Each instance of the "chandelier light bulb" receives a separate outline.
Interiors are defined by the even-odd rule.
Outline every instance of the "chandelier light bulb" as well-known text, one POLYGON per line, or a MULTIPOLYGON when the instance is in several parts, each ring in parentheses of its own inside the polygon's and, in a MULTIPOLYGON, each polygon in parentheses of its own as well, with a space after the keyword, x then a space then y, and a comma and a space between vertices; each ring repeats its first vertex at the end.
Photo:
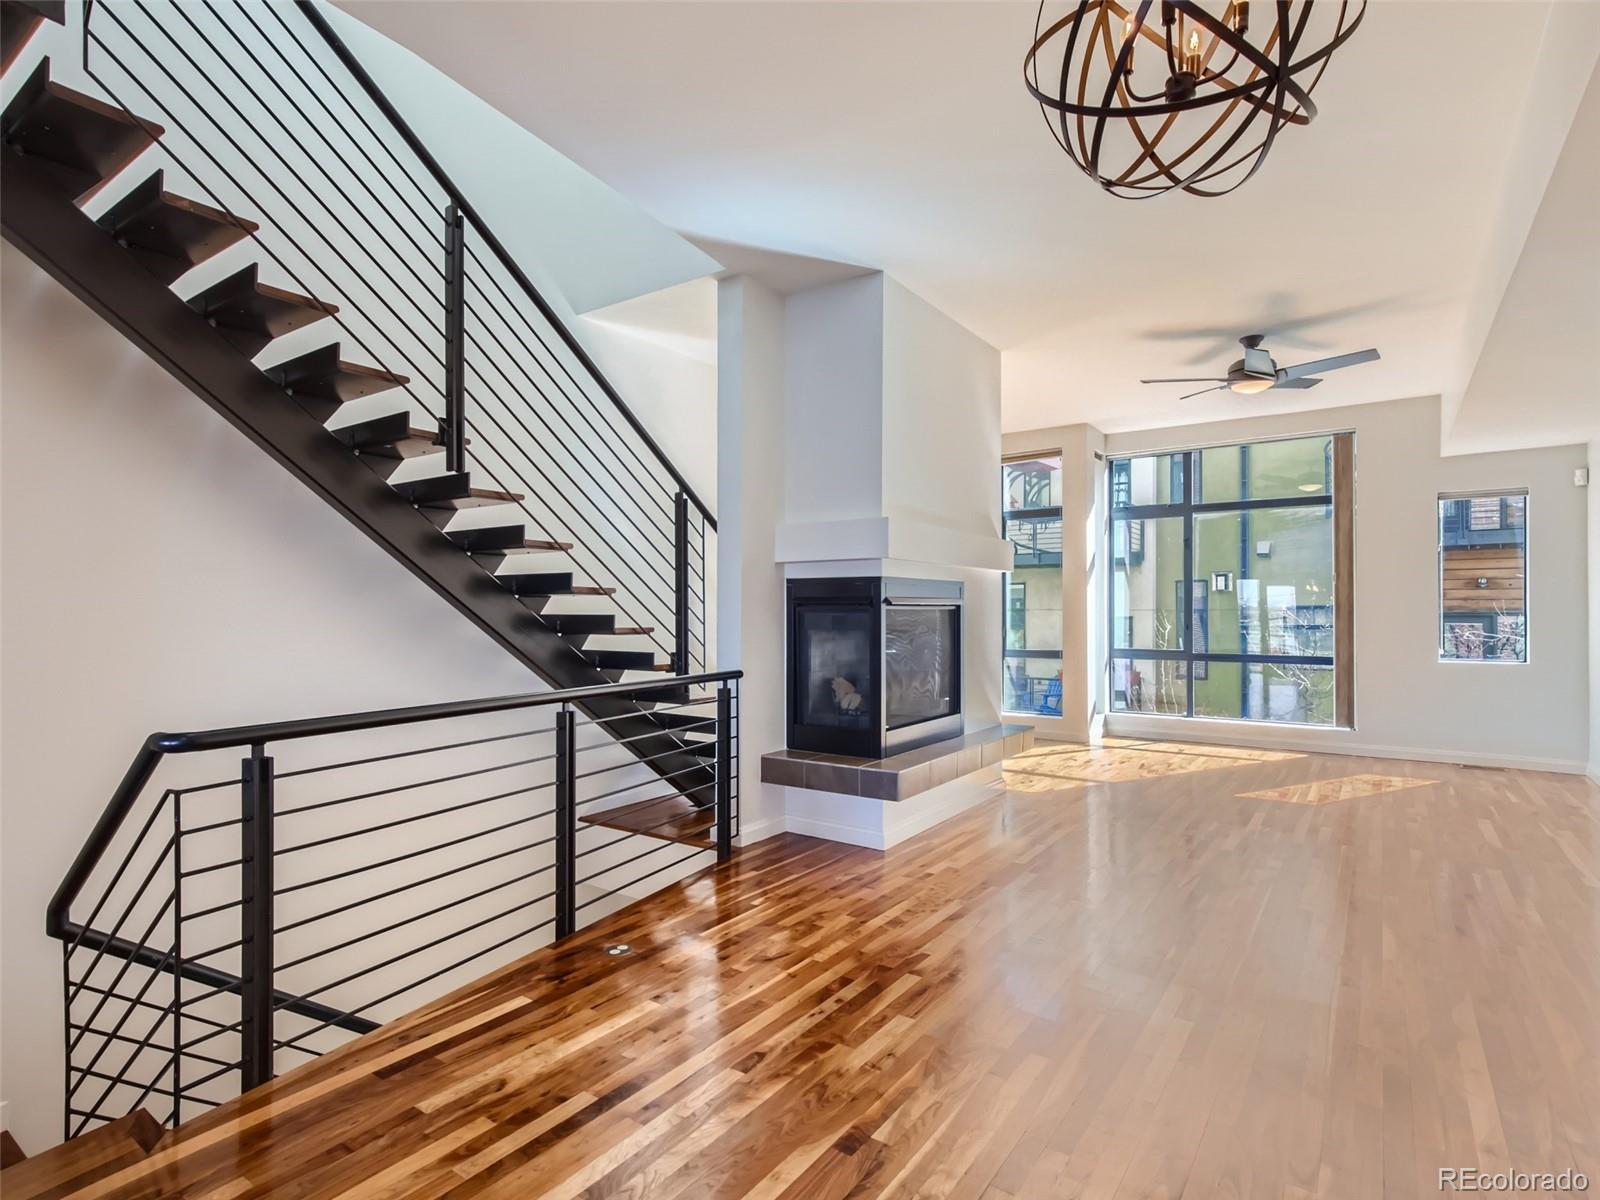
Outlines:
POLYGON ((1201 40, 1197 29, 1190 29, 1183 55, 1183 70, 1187 73, 1197 77, 1202 73, 1201 54, 1201 40))

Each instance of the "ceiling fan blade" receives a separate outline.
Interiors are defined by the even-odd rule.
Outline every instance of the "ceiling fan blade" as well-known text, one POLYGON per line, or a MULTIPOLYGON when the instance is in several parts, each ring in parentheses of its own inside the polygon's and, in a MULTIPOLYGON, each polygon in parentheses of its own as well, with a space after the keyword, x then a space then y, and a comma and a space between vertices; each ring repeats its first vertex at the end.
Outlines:
POLYGON ((1179 400, 1186 400, 1200 395, 1219 390, 1224 390, 1225 384, 1220 384, 1217 386, 1208 388, 1179 397, 1179 400))
POLYGON ((1280 380, 1291 380, 1380 359, 1380 353, 1374 348, 1298 364, 1284 369, 1279 373, 1280 380))
POLYGON ((1195 382, 1224 383, 1227 379, 1220 377, 1190 377, 1186 378, 1142 379, 1138 382, 1145 384, 1158 384, 1195 382))
POLYGON ((1301 389, 1308 389, 1322 382, 1321 378, 1315 377, 1302 377, 1302 378, 1286 380, 1275 384, 1274 388, 1301 389))

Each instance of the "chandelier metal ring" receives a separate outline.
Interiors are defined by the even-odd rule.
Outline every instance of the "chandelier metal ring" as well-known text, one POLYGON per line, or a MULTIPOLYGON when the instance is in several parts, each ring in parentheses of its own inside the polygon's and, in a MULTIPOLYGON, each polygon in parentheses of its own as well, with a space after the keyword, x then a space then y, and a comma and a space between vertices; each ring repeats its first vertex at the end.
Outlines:
POLYGON ((1220 19, 1192 0, 1083 0, 1046 26, 1045 15, 1053 0, 1041 0, 1031 45, 1024 59, 1024 80, 1056 141, 1074 162, 1110 194, 1146 199, 1177 189, 1208 197, 1226 195, 1255 175, 1285 125, 1309 125, 1319 112, 1311 97, 1335 51, 1348 41, 1364 18, 1367 0, 1324 0, 1321 10, 1337 9, 1330 30, 1313 39, 1315 0, 1270 0, 1274 23, 1251 40, 1249 0, 1229 0, 1220 19), (1158 91, 1142 95, 1135 86, 1135 68, 1152 58, 1156 67, 1139 78, 1165 76, 1158 91), (1054 64, 1059 53, 1059 74, 1040 80, 1041 64, 1054 64))

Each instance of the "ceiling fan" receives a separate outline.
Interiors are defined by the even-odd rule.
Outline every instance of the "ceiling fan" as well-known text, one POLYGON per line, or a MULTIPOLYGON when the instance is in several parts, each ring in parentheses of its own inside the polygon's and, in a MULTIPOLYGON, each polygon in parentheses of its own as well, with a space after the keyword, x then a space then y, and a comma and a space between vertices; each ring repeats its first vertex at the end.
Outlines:
POLYGON ((1232 363, 1224 377, 1211 377, 1140 380, 1144 384, 1204 382, 1215 385, 1180 397, 1186 399, 1213 391, 1226 389, 1241 394, 1254 394, 1277 388, 1308 389, 1322 382, 1320 375, 1329 371, 1380 359, 1377 349, 1367 349, 1281 368, 1276 365, 1269 352, 1261 347, 1265 334, 1251 334, 1238 338, 1243 350, 1243 358, 1232 363))

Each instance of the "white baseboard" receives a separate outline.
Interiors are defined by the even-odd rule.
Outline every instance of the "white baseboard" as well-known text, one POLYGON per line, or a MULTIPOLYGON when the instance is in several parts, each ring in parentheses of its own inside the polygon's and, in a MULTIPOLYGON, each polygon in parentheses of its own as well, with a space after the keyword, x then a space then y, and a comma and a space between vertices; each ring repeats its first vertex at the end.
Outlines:
POLYGON ((854 845, 881 851, 887 849, 887 836, 880 830, 870 830, 859 826, 827 821, 791 814, 786 817, 786 828, 788 832, 854 845))
POLYGON ((741 847, 749 846, 787 831, 787 823, 785 817, 775 817, 743 827, 735 842, 741 847))
POLYGON ((1111 715, 1104 720, 1106 735, 1144 737, 1161 740, 1373 758, 1407 760, 1448 764, 1542 771, 1567 774, 1586 774, 1586 764, 1576 759, 1555 759, 1425 747, 1370 744, 1346 740, 1348 732, 1338 730, 1316 731, 1299 727, 1279 729, 1253 722, 1232 723, 1220 730, 1213 722, 1192 725, 1189 718, 1111 715))

